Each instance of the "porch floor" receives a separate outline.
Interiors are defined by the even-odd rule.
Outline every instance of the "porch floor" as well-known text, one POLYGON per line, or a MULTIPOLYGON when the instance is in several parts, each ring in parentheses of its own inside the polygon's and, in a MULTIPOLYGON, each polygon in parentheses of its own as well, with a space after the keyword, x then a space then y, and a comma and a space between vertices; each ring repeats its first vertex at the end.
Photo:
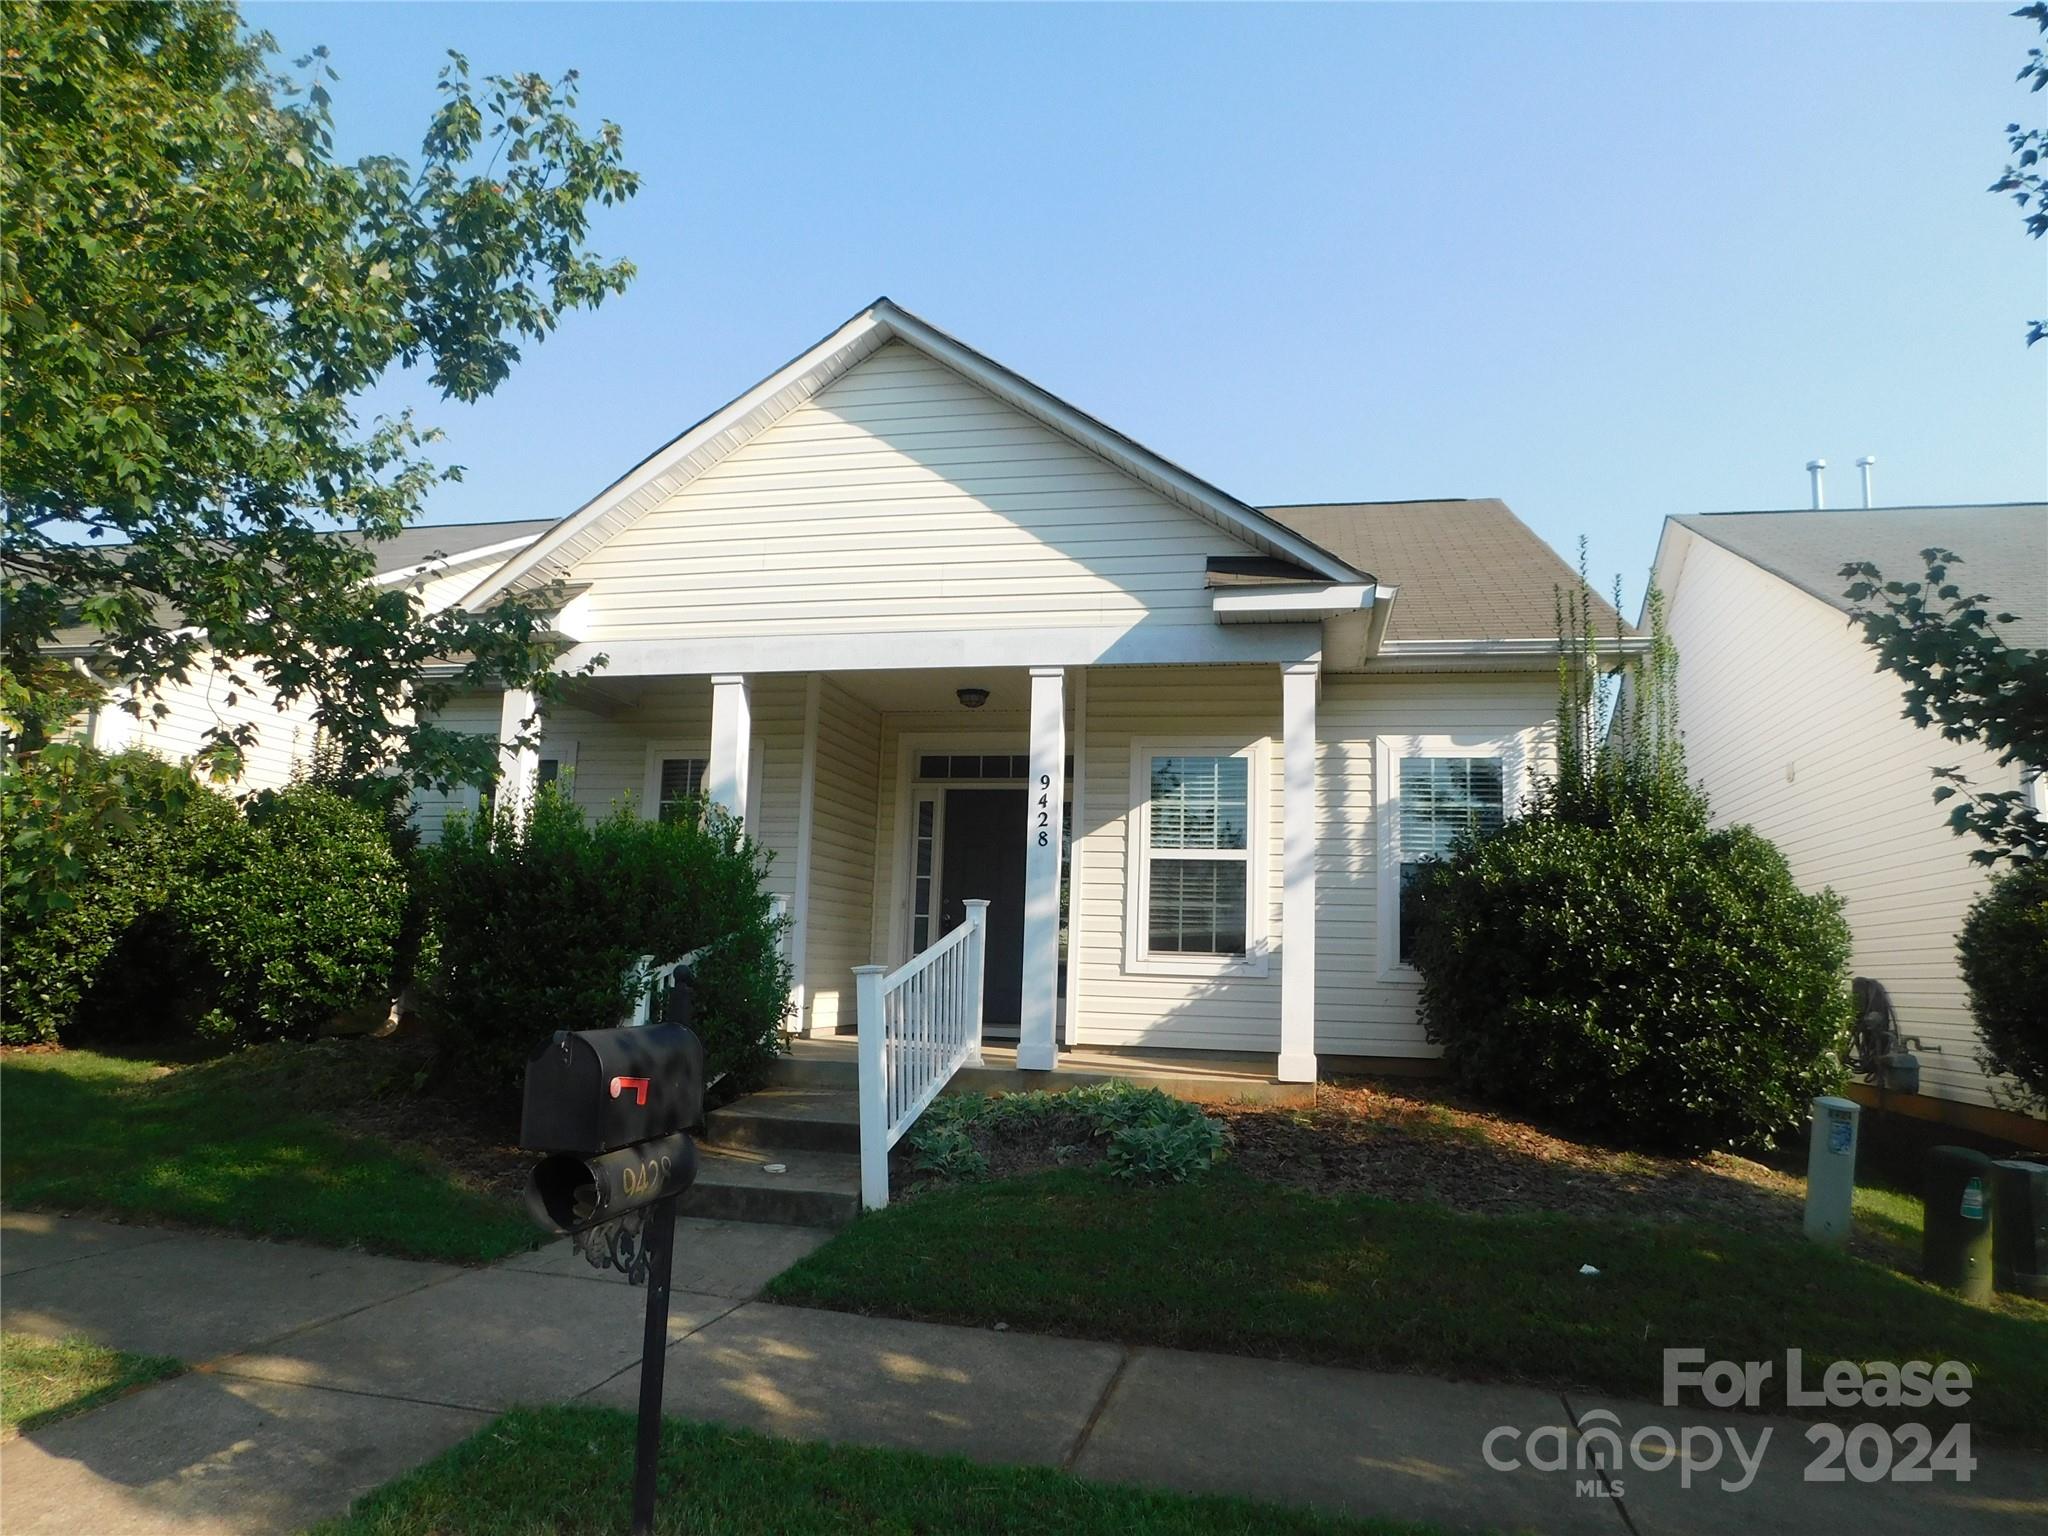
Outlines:
MULTIPOLYGON (((1078 1087, 1112 1079, 1126 1079, 1198 1103, 1250 1102, 1272 1104, 1313 1104, 1316 1090, 1313 1083, 1282 1083, 1275 1077, 1276 1058, 1267 1055, 1154 1051, 1087 1046, 1061 1050, 1055 1071, 1031 1071, 1018 1068, 1013 1044, 984 1043, 982 1068, 964 1068, 953 1078, 953 1090, 999 1092, 1078 1087)), ((777 1081, 792 1086, 853 1086, 857 1075, 857 1039, 851 1034, 791 1038, 788 1055, 778 1064, 777 1081)))

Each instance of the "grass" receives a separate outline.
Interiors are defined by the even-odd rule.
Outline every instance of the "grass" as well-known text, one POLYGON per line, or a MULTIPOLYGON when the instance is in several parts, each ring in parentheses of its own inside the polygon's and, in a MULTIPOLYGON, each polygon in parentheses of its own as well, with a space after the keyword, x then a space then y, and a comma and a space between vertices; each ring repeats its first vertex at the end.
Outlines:
POLYGON ((490 1261, 534 1246, 537 1234, 511 1203, 467 1187, 443 1168, 369 1138, 344 1134, 284 1094, 261 1091, 261 1077, 198 1065, 168 1071, 155 1063, 68 1050, 0 1056, 0 1087, 7 1109, 0 1135, 0 1197, 12 1205, 186 1223, 262 1237, 298 1239, 410 1257, 469 1263, 490 1261))
MULTIPOLYGON (((672 1419, 664 1422, 657 1530, 718 1532, 722 1536, 806 1536, 848 1532, 1007 1533, 1119 1536, 1134 1532, 1210 1536, 1427 1535, 1429 1527, 1342 1519, 1232 1499, 1175 1495, 1085 1483, 1050 1468, 987 1467, 954 1457, 791 1442, 672 1419)), ((569 1407, 511 1411, 439 1458, 359 1500, 347 1517, 313 1528, 312 1536, 596 1536, 628 1529, 634 1418, 621 1410, 569 1407)))
POLYGON ((1512 1380, 1661 1399, 1664 1348, 1703 1347, 1708 1358, 1774 1362, 1766 1406, 1782 1406, 1785 1350, 1799 1346, 1810 1362, 1956 1359, 1969 1364, 1976 1386, 1966 1415, 1983 1431, 2048 1441, 2048 1306, 2009 1297, 1984 1310, 1875 1264, 1806 1243, 1701 1224, 1553 1215, 1480 1216, 1362 1196, 1325 1197, 1253 1179, 1225 1165, 1194 1185, 1122 1185, 1092 1170, 1063 1170, 935 1190, 863 1218, 770 1284, 772 1299, 862 1312, 1479 1379, 1512 1380))
POLYGON ((11 1332, 0 1335, 0 1430, 9 1435, 33 1430, 88 1410, 140 1386, 182 1374, 185 1366, 171 1358, 130 1354, 98 1346, 81 1337, 52 1340, 11 1332))

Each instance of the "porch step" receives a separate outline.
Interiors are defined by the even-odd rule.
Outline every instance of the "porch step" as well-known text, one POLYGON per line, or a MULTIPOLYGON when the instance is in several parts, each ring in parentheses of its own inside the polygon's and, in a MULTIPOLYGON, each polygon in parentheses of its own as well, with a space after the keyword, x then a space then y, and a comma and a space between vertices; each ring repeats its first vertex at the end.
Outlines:
MULTIPOLYGON (((963 1067, 949 1083, 946 1092, 1009 1093, 1036 1089, 1061 1090, 1120 1080, 1157 1089, 1192 1103, 1312 1105, 1316 1096, 1314 1083, 1283 1083, 1248 1062, 1180 1062, 1170 1058, 1063 1052, 1056 1071, 1021 1071, 1003 1060, 1014 1053, 998 1046, 985 1050, 989 1062, 981 1068, 963 1067)), ((770 1071, 770 1091, 822 1096, 844 1094, 850 1103, 845 1118, 853 1139, 845 1144, 857 1152, 857 1117, 850 1105, 858 1085, 858 1065, 851 1036, 829 1036, 793 1042, 790 1053, 777 1059, 770 1071)))
POLYGON ((776 1086, 751 1094, 707 1115, 708 1139, 723 1146, 768 1151, 807 1151, 857 1154, 859 1150, 858 1108, 853 1084, 776 1086))
POLYGON ((852 1220, 859 1208, 859 1156, 829 1151, 771 1151, 728 1145, 712 1140, 700 1145, 697 1178, 678 1206, 680 1214, 709 1218, 799 1226, 840 1228, 852 1220), (785 1172, 768 1173, 766 1164, 781 1164, 785 1172))

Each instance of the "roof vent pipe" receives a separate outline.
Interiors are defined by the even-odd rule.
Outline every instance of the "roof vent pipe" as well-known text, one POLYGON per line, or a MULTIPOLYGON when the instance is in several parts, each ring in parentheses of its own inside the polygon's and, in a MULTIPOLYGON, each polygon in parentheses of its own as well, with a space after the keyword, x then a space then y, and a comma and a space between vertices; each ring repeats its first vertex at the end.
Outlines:
POLYGON ((1874 507, 1873 480, 1872 470, 1876 460, 1875 455, 1863 455, 1856 461, 1861 473, 1863 507, 1867 509, 1874 507))
POLYGON ((1822 474, 1826 467, 1826 459, 1816 458, 1807 462, 1806 468, 1811 478, 1811 505, 1813 509, 1818 510, 1825 508, 1822 474))

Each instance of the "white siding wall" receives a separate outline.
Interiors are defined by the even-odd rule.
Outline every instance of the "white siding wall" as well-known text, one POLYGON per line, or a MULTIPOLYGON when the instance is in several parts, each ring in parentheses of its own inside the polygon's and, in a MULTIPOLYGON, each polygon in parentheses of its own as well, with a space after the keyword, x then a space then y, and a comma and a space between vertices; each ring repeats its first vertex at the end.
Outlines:
POLYGON ((1086 795, 1076 841, 1083 841, 1081 921, 1070 937, 1070 966, 1078 966, 1082 990, 1074 1043, 1229 1051, 1277 1052, 1279 1036, 1282 869, 1282 777, 1279 760, 1281 674, 1278 667, 1148 668, 1091 668, 1088 683, 1086 795), (1171 742, 1178 739, 1255 747, 1264 759, 1264 847, 1256 851, 1263 867, 1266 929, 1273 952, 1266 976, 1188 977, 1131 972, 1125 964, 1126 850, 1132 810, 1132 750, 1134 741, 1171 742))
POLYGON ((1210 624, 1206 556, 1245 553, 1244 545, 899 342, 883 348, 813 399, 726 458, 580 562, 571 579, 593 583, 584 638, 592 641, 836 632, 916 632, 1065 625, 1210 624))
POLYGON ((854 1024, 851 968, 877 958, 869 943, 876 882, 878 809, 880 802, 881 715, 827 680, 821 686, 811 850, 810 898, 804 968, 810 1029, 821 1034, 854 1024))
MULTIPOLYGON (((1680 654, 1678 698, 1689 769, 1709 790, 1716 824, 1750 823, 1782 848, 1801 887, 1811 891, 1828 885, 1845 898, 1855 940, 1852 969, 1886 984, 1905 1031, 1942 1050, 1922 1054, 1922 1090, 1930 1095, 1976 1103, 1992 1103, 1954 954, 1955 933, 1988 877, 1967 859, 1975 840, 1952 836, 1932 795, 1934 766, 1958 766, 1981 788, 2015 788, 2016 772, 1999 769, 1983 750, 1951 743, 1902 719, 1902 684, 1874 665, 1874 655, 1840 612, 1741 558, 1681 528, 1669 536, 1683 544, 1683 563, 1672 586, 1670 629, 1680 654)), ((1676 564, 1677 544, 1667 547, 1666 565, 1676 564)))
MULTIPOLYGON (((265 686, 236 685, 211 669, 209 655, 201 654, 187 682, 166 684, 155 696, 142 699, 140 720, 119 706, 119 690, 93 713, 90 740, 113 751, 136 746, 176 763, 193 757, 215 727, 255 726, 257 742, 245 750, 243 774, 220 788, 237 795, 285 786, 297 768, 309 761, 318 737, 311 698, 303 698, 282 711, 276 707, 274 694, 265 686), (159 718, 152 712, 159 703, 167 712, 159 718)), ((81 734, 88 729, 84 715, 77 724, 81 734)))
POLYGON ((1323 1055, 1435 1058, 1441 1050, 1427 1041, 1416 1017, 1416 985, 1400 976, 1380 977, 1378 948, 1378 821, 1375 815, 1374 741, 1379 736, 1425 735, 1512 729, 1535 771, 1554 763, 1556 683, 1549 674, 1327 675, 1318 709, 1317 970, 1316 1049, 1323 1055))

